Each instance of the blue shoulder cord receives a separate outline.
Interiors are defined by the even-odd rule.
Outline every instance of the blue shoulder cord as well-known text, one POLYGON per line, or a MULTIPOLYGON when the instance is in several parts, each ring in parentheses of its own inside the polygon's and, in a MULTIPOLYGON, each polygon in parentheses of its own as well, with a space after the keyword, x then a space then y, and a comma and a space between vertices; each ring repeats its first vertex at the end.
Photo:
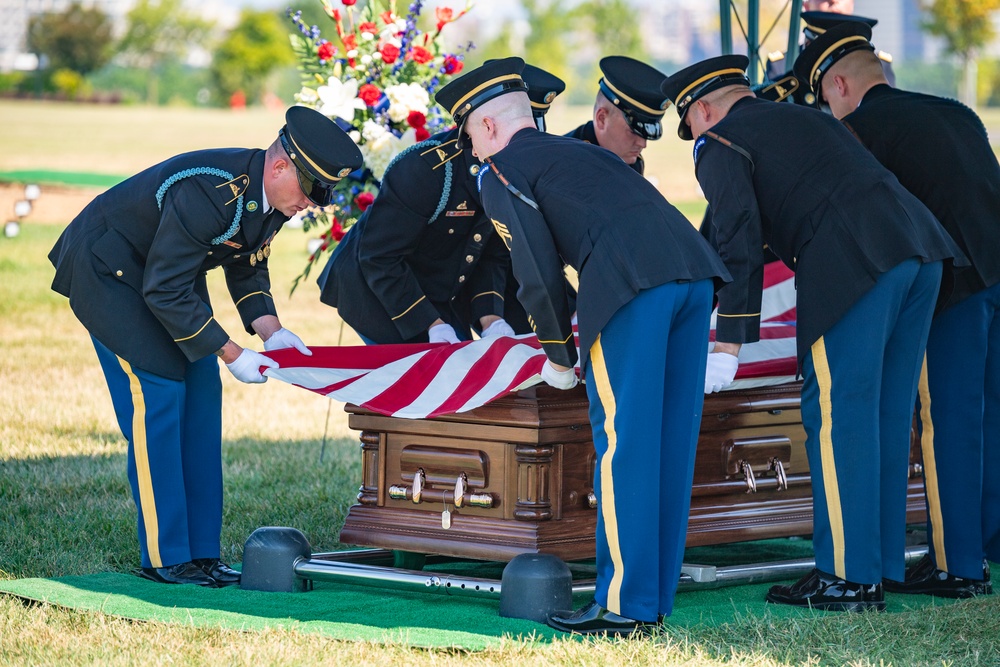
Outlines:
MULTIPOLYGON (((453 175, 453 166, 450 160, 444 163, 445 171, 445 175, 444 184, 440 200, 436 209, 426 224, 429 225, 436 221, 436 220, 445 209, 449 198, 452 185, 453 175)), ((383 174, 383 180, 391 168, 404 156, 418 149, 431 148, 438 146, 442 144, 441 140, 429 139, 424 141, 410 146, 399 153, 392 159, 383 174)))
MULTIPOLYGON (((170 186, 185 178, 200 175, 208 175, 221 177, 232 181, 235 177, 226 171, 209 167, 198 167, 184 170, 173 175, 164 181, 156 192, 156 197, 158 208, 161 212, 164 197, 170 186)), ((241 194, 236 198, 237 206, 234 218, 230 226, 223 234, 211 239, 211 245, 219 245, 230 239, 239 230, 243 209, 243 195, 241 194)))

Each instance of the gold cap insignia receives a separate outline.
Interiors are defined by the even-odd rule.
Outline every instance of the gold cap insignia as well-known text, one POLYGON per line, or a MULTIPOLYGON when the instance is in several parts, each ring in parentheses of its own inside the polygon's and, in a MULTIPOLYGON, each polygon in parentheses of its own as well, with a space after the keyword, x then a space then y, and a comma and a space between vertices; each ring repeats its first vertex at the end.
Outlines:
POLYGON ((342 178, 348 175, 351 171, 351 169, 347 167, 344 168, 339 171, 338 175, 341 179, 342 178))
POLYGON ((556 96, 556 92, 550 92, 545 95, 545 96, 543 100, 546 104, 550 103, 554 100, 556 96))

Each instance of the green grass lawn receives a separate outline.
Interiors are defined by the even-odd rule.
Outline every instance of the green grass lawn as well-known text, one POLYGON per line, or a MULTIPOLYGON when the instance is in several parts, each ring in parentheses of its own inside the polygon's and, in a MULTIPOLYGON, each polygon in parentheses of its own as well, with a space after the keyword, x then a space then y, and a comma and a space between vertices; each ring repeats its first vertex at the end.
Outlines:
MULTIPOLYGON (((0 664, 204 664, 665 665, 1000 665, 1000 596, 901 613, 852 615, 806 614, 796 619, 777 619, 766 612, 719 627, 667 628, 656 639, 563 641, 547 646, 519 640, 481 653, 414 649, 330 640, 289 630, 242 632, 134 622, 99 613, 82 613, 0 596, 0 664)), ((29 219, 19 237, 0 242, 0 578, 44 577, 112 571, 127 572, 138 565, 134 510, 126 478, 126 446, 118 431, 106 387, 87 334, 72 315, 65 299, 48 290, 53 272, 45 257, 63 225, 32 224, 29 219)), ((260 525, 291 525, 303 531, 317 551, 338 548, 338 530, 358 488, 360 455, 341 408, 323 398, 274 381, 261 385, 241 385, 224 372, 225 523, 222 538, 224 559, 240 561, 245 538, 260 525), (330 434, 322 460, 320 454, 325 431, 330 434)), ((312 344, 357 343, 331 309, 318 303, 316 286, 309 280, 290 298, 287 290, 306 258, 306 235, 289 229, 278 236, 270 264, 276 302, 284 323, 312 344)), ((163 143, 174 132, 208 123, 222 136, 226 123, 220 112, 113 109, 90 115, 91 136, 111 143, 122 111, 151 116, 164 125, 154 143, 163 143)), ((74 107, 37 105, 26 115, 18 104, 0 102, 0 142, 11 138, 7 117, 15 106, 22 124, 47 123, 60 114, 72 115, 74 107)), ((52 142, 41 153, 12 159, 10 149, 0 154, 0 168, 67 168, 59 144, 52 142)), ((219 271, 209 276, 218 318, 240 343, 255 345, 240 329, 219 271)), ((260 111, 261 141, 270 135, 276 120, 260 111)), ((135 144, 147 164, 161 157, 154 146, 135 144)), ((91 147, 94 168, 104 164, 100 140, 91 147)), ((67 139, 69 155, 87 142, 67 139)), ((691 217, 699 215, 697 200, 689 200, 691 217)), ((25 135, 41 135, 40 129, 23 127, 25 135)), ((252 112, 232 122, 249 122, 252 112)))

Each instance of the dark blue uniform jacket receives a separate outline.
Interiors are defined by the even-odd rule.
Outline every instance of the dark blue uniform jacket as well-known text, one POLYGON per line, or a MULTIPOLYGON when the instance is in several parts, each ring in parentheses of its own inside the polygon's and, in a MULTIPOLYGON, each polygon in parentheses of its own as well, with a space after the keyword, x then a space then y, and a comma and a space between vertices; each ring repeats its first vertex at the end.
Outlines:
POLYGON ((73 311, 92 335, 133 366, 172 379, 184 379, 185 364, 218 351, 230 337, 214 318, 206 285, 206 271, 222 265, 230 292, 247 332, 253 333, 251 322, 261 316, 276 313, 271 296, 265 249, 287 218, 277 210, 266 216, 261 204, 264 150, 222 149, 184 153, 147 169, 95 198, 65 230, 48 256, 57 270, 51 288, 69 298, 73 311))
POLYGON ((506 147, 491 158, 491 169, 480 178, 485 211, 511 250, 514 274, 520 284, 518 295, 550 360, 571 367, 577 359, 565 289, 564 264, 573 267, 579 274, 577 305, 583 368, 596 337, 613 315, 639 292, 668 282, 728 278, 727 270, 693 225, 648 182, 611 152, 577 140, 545 134, 528 127, 517 132, 506 147), (509 191, 497 176, 497 171, 523 195, 537 203, 538 211, 509 191))

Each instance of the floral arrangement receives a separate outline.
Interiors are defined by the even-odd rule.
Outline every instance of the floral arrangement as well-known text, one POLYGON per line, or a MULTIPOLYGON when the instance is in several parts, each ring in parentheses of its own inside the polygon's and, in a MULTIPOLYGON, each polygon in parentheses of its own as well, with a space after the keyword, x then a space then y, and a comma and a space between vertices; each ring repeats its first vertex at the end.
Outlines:
POLYGON ((335 7, 333 0, 320 0, 333 26, 329 40, 318 27, 303 24, 300 12, 288 13, 297 30, 289 36, 302 73, 302 90, 294 96, 297 103, 308 106, 335 120, 359 145, 366 165, 339 183, 333 206, 308 210, 302 217, 304 230, 321 229, 320 241, 301 275, 294 280, 293 291, 325 252, 333 248, 373 201, 388 165, 401 151, 452 124, 451 116, 432 101, 434 92, 462 71, 464 56, 474 46, 469 43, 453 52, 446 51, 441 39, 443 29, 469 12, 471 3, 459 12, 446 7, 436 7, 433 30, 421 31, 418 27, 423 0, 412 0, 405 15, 397 15, 395 0, 370 0, 360 9, 356 7, 357 0, 338 0, 343 7, 335 7))

